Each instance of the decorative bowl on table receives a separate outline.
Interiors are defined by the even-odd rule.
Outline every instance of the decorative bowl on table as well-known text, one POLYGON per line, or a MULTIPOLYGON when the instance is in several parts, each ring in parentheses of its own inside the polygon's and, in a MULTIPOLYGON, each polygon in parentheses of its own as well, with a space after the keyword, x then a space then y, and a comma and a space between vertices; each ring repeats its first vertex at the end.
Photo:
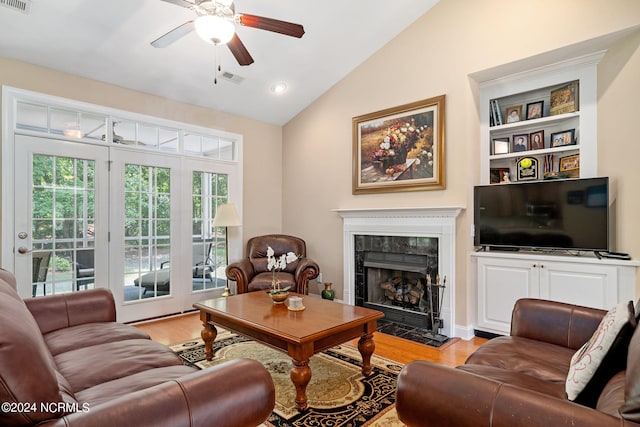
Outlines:
POLYGON ((271 298, 274 304, 283 304, 288 297, 289 293, 288 290, 269 290, 267 292, 271 298))

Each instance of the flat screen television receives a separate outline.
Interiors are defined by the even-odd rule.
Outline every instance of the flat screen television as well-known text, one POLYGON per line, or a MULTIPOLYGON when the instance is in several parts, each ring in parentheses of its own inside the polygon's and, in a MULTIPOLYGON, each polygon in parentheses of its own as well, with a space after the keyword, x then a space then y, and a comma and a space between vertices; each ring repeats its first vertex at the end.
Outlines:
POLYGON ((608 177, 556 180, 524 183, 498 184, 479 186, 474 187, 474 242, 476 246, 509 249, 525 248, 532 249, 553 249, 604 252, 611 250, 609 243, 610 232, 609 181, 608 177))

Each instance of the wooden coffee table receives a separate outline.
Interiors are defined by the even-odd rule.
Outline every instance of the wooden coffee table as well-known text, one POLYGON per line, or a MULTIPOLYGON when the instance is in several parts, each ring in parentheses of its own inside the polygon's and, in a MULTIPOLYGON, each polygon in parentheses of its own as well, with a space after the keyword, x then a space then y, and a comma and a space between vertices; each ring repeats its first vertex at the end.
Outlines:
POLYGON ((384 316, 382 312, 362 307, 354 306, 293 293, 289 294, 304 297, 304 304, 306 308, 302 311, 290 311, 285 304, 273 304, 266 292, 258 291, 199 302, 193 306, 200 310, 200 317, 203 324, 202 337, 205 343, 206 360, 210 361, 213 356, 212 345, 217 335, 216 325, 229 329, 285 352, 294 360, 290 375, 296 390, 296 408, 304 411, 307 407, 306 389, 312 374, 309 365, 309 360, 314 354, 359 337, 358 348, 362 358, 362 375, 369 376, 372 370, 370 360, 375 348, 373 334, 376 329, 376 321, 384 316))

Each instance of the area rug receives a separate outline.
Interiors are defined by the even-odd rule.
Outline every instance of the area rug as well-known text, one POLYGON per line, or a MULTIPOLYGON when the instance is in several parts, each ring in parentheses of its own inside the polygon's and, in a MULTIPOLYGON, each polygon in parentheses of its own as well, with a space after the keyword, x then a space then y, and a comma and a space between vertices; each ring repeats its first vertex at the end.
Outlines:
POLYGON ((246 357, 260 361, 270 372, 276 388, 276 404, 273 413, 263 425, 267 427, 321 426, 342 427, 399 427, 404 425, 397 419, 395 409, 395 395, 397 375, 402 367, 399 363, 374 355, 372 357, 373 373, 365 378, 361 373, 361 356, 357 349, 349 345, 338 346, 313 356, 310 361, 312 378, 307 388, 309 408, 301 413, 295 409, 295 389, 289 376, 292 363, 291 359, 284 353, 228 331, 219 331, 213 346, 214 356, 212 361, 206 362, 203 341, 199 338, 171 347, 182 358, 185 364, 205 369, 235 358, 246 357))

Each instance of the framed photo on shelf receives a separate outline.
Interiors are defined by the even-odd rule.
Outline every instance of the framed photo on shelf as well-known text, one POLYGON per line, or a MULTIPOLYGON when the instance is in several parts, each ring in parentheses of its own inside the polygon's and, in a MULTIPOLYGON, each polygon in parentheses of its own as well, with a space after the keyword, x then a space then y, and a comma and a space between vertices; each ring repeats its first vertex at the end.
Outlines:
POLYGON ((575 134, 575 129, 570 129, 572 130, 567 130, 555 133, 551 133, 550 142, 551 147, 557 147, 569 145, 576 145, 575 134))
POLYGON ((510 168, 490 168, 490 184, 495 184, 506 183, 510 182, 510 168))
POLYGON ((353 156, 352 161, 353 178, 352 183, 352 194, 432 190, 445 188, 444 136, 445 118, 445 94, 435 97, 358 116, 352 119, 353 156))
POLYGON ((518 135, 513 135, 513 152, 521 152, 530 150, 529 145, 529 135, 527 134, 516 134, 518 135))
POLYGON ((522 120, 522 105, 518 105, 516 106, 511 106, 506 108, 506 114, 507 118, 506 122, 509 123, 513 123, 518 122, 522 120))
POLYGON ((540 131, 533 132, 529 134, 529 146, 530 150, 535 150, 544 149, 544 130, 540 130, 540 131))
POLYGON ((559 170, 561 174, 568 178, 575 178, 579 177, 580 165, 580 154, 575 154, 573 155, 566 156, 559 159, 559 170))
POLYGON ((536 101, 538 102, 528 103, 526 107, 526 120, 529 120, 541 118, 543 115, 543 109, 544 101, 536 101))
POLYGON ((556 115, 570 113, 574 112, 578 110, 578 82, 571 82, 550 92, 550 108, 549 115, 556 115))
POLYGON ((492 141, 492 154, 496 155, 501 154, 508 154, 510 151, 510 139, 509 137, 506 137, 502 138, 497 138, 492 141))

